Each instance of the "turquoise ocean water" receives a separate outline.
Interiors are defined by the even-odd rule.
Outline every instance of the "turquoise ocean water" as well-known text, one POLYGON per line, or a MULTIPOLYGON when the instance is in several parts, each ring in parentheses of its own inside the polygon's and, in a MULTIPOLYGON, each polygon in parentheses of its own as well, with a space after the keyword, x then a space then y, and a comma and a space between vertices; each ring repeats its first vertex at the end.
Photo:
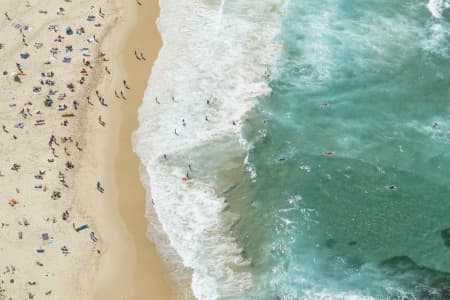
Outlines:
POLYGON ((153 200, 148 202, 160 220, 159 230, 168 235, 168 247, 173 248, 185 266, 193 270, 192 289, 198 299, 450 299, 450 229, 450 172, 450 3, 443 0, 384 0, 372 1, 326 0, 194 1, 190 4, 168 1, 163 3, 159 25, 165 45, 155 66, 140 114, 141 124, 135 139, 135 147, 150 177, 142 180, 151 188, 153 200))
POLYGON ((270 77, 271 95, 260 100, 253 116, 244 127, 244 135, 251 145, 248 163, 256 174, 245 189, 249 192, 230 195, 235 208, 241 216, 236 233, 251 259, 257 289, 249 294, 248 299, 342 299, 370 297, 377 299, 450 299, 450 248, 445 243, 443 229, 450 227, 450 81, 449 14, 434 19, 424 1, 359 1, 337 0, 320 1, 292 0, 282 16, 281 44, 282 52, 270 77))

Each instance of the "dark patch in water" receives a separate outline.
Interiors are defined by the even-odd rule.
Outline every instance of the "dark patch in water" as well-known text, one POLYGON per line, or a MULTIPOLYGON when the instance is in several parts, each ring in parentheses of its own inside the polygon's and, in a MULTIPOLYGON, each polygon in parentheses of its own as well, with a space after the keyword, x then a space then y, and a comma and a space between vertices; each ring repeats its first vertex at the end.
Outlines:
POLYGON ((325 242, 326 247, 331 249, 332 248, 336 245, 337 241, 334 239, 331 238, 329 239, 325 242))
POLYGON ((450 273, 433 269, 431 268, 419 265, 407 256, 398 256, 385 260, 380 263, 381 270, 388 276, 395 280, 397 280, 406 287, 410 288, 414 292, 414 296, 420 299, 450 299, 450 273))
POLYGON ((441 236, 444 241, 445 246, 450 247, 450 228, 447 228, 441 231, 441 236))

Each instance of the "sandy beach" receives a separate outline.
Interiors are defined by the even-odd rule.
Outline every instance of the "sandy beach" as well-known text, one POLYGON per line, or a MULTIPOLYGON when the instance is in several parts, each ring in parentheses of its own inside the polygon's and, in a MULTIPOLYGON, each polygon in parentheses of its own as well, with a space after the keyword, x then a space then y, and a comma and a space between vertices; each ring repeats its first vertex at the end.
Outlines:
POLYGON ((5 16, 1 20, 0 60, 2 66, 0 120, 2 126, 0 154, 3 158, 0 168, 0 238, 0 299, 169 299, 173 297, 172 285, 166 268, 154 246, 147 237, 147 221, 144 216, 145 196, 139 178, 139 163, 131 148, 131 134, 137 126, 137 113, 152 65, 161 45, 160 39, 154 23, 159 13, 157 1, 76 1, 62 1, 57 5, 51 1, 28 1, 20 3, 8 0, 0 4, 5 16))

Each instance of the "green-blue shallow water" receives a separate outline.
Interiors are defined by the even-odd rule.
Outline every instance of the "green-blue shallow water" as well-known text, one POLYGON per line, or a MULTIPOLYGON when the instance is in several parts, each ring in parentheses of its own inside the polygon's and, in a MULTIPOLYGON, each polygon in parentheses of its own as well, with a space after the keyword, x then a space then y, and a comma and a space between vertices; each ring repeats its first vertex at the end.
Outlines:
POLYGON ((272 94, 261 101, 242 132, 251 146, 248 158, 248 170, 254 174, 248 183, 229 193, 230 209, 239 212, 241 219, 233 230, 252 263, 251 268, 256 288, 242 297, 246 299, 347 299, 365 297, 379 299, 450 299, 450 234, 444 230, 450 227, 450 124, 449 119, 450 79, 449 16, 443 8, 441 18, 433 17, 424 0, 372 1, 326 0, 292 0, 284 11, 280 41, 283 51, 269 78, 272 94))

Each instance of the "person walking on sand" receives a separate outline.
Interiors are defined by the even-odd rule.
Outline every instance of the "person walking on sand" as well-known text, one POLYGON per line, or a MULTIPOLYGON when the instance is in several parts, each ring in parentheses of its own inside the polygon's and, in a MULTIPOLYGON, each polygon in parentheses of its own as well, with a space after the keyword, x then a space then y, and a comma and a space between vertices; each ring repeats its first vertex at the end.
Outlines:
POLYGON ((104 127, 106 124, 102 119, 100 115, 99 114, 98 120, 99 124, 104 127))
POLYGON ((126 80, 123 80, 124 87, 127 89, 130 89, 127 84, 126 80))
POLYGON ((134 52, 135 56, 138 60, 142 60, 141 59, 138 55, 136 50, 134 52))
POLYGON ((99 101, 101 104, 102 105, 106 107, 108 106, 105 102, 105 100, 102 96, 101 98, 100 96, 99 101))
POLYGON ((88 104, 93 105, 95 105, 91 102, 90 101, 90 96, 86 96, 86 101, 87 99, 88 104))
POLYGON ((98 180, 97 182, 97 190, 102 193, 104 193, 104 189, 101 185, 101 184, 98 180))

